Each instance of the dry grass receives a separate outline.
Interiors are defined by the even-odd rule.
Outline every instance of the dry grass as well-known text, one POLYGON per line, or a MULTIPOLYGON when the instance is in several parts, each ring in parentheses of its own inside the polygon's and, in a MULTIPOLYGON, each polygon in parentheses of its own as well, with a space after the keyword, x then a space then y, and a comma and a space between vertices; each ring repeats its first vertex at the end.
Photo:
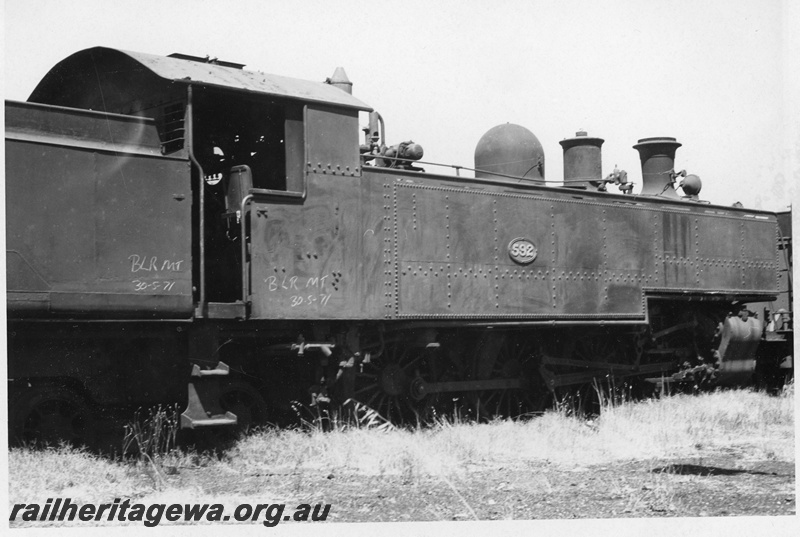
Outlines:
POLYGON ((675 396, 657 400, 608 408, 598 420, 595 455, 612 460, 623 458, 657 458, 696 457, 715 453, 736 454, 746 459, 794 461, 794 403, 793 388, 780 397, 769 397, 761 393, 743 390, 727 391, 696 396, 675 396))
MULTIPOLYGON (((660 461, 734 454, 739 460, 794 461, 794 391, 791 387, 784 395, 776 397, 744 390, 728 391, 695 396, 676 395, 657 400, 607 406, 596 420, 580 419, 555 410, 528 421, 498 421, 487 424, 442 422, 430 428, 411 430, 395 428, 376 421, 358 426, 340 426, 328 433, 314 427, 298 430, 264 429, 242 439, 221 458, 201 457, 194 453, 174 452, 162 458, 160 471, 154 476, 152 461, 113 462, 79 450, 67 448, 40 450, 12 449, 9 454, 9 497, 18 501, 35 501, 54 496, 70 497, 75 501, 107 501, 123 497, 152 502, 171 496, 180 497, 182 502, 225 496, 225 504, 236 500, 223 490, 178 490, 169 477, 169 468, 206 465, 219 473, 234 475, 286 475, 301 482, 301 475, 374 476, 399 476, 411 483, 434 477, 450 486, 473 472, 551 465, 577 469, 590 465, 610 465, 627 461, 660 461)), ((634 513, 642 503, 672 506, 677 481, 653 472, 646 482, 618 493, 627 494, 634 513)))
POLYGON ((641 402, 607 406, 597 419, 585 420, 555 411, 527 421, 498 421, 487 424, 442 422, 437 426, 420 430, 359 428, 345 427, 331 433, 319 431, 265 431, 242 440, 230 454, 230 465, 238 469, 273 471, 277 468, 334 471, 373 475, 393 474, 442 475, 458 474, 477 466, 528 464, 543 462, 579 466, 614 463, 620 461, 698 457, 714 454, 736 454, 745 459, 790 461, 794 459, 794 403, 793 390, 778 398, 743 389, 692 396, 679 395, 641 402))
POLYGON ((59 496, 72 498, 74 502, 106 501, 110 498, 121 497, 137 498, 151 493, 153 489, 149 480, 143 480, 135 468, 102 458, 80 449, 64 446, 40 450, 17 448, 9 450, 9 498, 13 501, 28 502, 43 501, 47 497, 59 496))
MULTIPOLYGON (((9 451, 9 509, 15 503, 44 503, 47 498, 69 498, 73 504, 112 503, 115 498, 125 498, 134 503, 157 504, 217 503, 223 505, 227 513, 233 512, 237 505, 253 501, 253 495, 211 492, 195 487, 187 488, 169 482, 170 468, 189 467, 199 464, 210 465, 211 458, 193 453, 183 454, 174 451, 160 458, 158 464, 152 460, 135 459, 124 462, 110 460, 85 451, 67 446, 57 448, 39 449, 14 448, 9 451)), ((43 528, 67 525, 89 527, 106 525, 142 527, 142 523, 133 521, 111 523, 106 520, 85 522, 75 521, 70 522, 44 521, 33 523, 16 520, 13 527, 43 528)), ((286 502, 284 497, 261 490, 258 497, 260 502, 273 503, 286 502)))

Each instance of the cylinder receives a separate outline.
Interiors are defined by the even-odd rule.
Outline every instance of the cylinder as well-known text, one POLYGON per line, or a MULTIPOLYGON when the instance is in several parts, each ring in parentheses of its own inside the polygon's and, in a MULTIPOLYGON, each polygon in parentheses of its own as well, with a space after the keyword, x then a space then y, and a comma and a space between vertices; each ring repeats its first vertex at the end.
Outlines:
POLYGON ((534 134, 524 127, 514 124, 507 123, 495 127, 486 132, 479 141, 474 152, 476 178, 495 178, 500 179, 504 177, 520 178, 536 182, 543 182, 544 176, 544 153, 542 145, 534 134))
POLYGON ((642 188, 641 195, 661 196, 676 199, 681 199, 674 189, 673 180, 675 152, 682 144, 678 143, 675 138, 666 137, 641 138, 633 148, 639 151, 642 169, 642 188))
POLYGON ((597 188, 602 182, 601 146, 604 142, 602 138, 589 137, 585 131, 578 131, 574 138, 565 139, 559 142, 563 149, 564 167, 564 186, 578 189, 597 188))

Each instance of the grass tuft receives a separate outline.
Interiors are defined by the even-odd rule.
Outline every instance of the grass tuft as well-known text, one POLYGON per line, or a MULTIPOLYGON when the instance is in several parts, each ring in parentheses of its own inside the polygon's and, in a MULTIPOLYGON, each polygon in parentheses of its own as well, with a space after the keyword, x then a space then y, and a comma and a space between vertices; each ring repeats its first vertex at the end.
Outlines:
POLYGON ((131 422, 125 425, 125 433, 122 449, 123 456, 135 454, 139 461, 148 468, 157 490, 163 490, 165 483, 165 474, 177 473, 177 463, 170 464, 169 461, 176 458, 177 436, 180 421, 180 412, 177 405, 170 407, 164 407, 160 405, 148 410, 147 415, 143 417, 140 409, 136 411, 131 422))
POLYGON ((177 446, 177 434, 179 427, 180 412, 177 406, 165 407, 160 405, 149 410, 146 416, 142 416, 141 408, 136 411, 131 422, 125 425, 125 434, 122 451, 123 455, 134 454, 150 460, 162 459, 171 453, 177 446))

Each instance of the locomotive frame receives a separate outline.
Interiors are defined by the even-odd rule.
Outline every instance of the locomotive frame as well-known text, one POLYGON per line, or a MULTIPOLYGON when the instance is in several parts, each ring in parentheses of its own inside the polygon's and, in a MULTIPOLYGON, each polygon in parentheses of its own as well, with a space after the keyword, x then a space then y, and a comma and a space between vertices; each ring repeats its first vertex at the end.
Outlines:
POLYGON ((674 139, 639 140, 645 186, 641 195, 607 193, 605 183, 625 183, 622 175, 599 177, 599 138, 564 141, 565 159, 581 146, 590 148, 573 162, 577 175, 558 187, 544 185, 544 155, 531 155, 522 170, 476 163, 476 178, 428 173, 417 166, 423 150, 411 142, 385 147, 377 115, 348 92, 352 85, 341 70, 323 84, 246 71, 238 64, 181 55, 162 57, 94 47, 68 57, 47 74, 26 103, 6 102, 10 437, 20 440, 63 438, 91 442, 93 417, 109 410, 177 402, 184 406, 183 428, 244 425, 288 417, 293 398, 316 405, 357 399, 392 419, 417 419, 459 403, 479 417, 539 410, 559 389, 586 385, 596 378, 649 378, 655 383, 702 374, 728 384, 748 382, 756 370, 756 348, 768 349, 774 366, 792 353, 790 251, 785 218, 770 212, 700 203, 695 192, 681 199, 674 190, 674 139), (774 302, 785 297, 787 312, 752 315, 745 305, 774 302), (371 113, 364 146, 359 146, 359 114, 371 113))

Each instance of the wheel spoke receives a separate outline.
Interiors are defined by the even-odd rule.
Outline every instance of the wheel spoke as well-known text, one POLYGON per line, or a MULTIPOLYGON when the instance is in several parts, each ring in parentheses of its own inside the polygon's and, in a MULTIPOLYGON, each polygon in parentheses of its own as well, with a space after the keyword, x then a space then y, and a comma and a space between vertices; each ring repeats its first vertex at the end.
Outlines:
POLYGON ((407 371, 411 366, 412 365, 418 362, 425 357, 422 353, 420 355, 413 359, 405 365, 401 365, 400 369, 403 371, 407 371))
POLYGON ((372 384, 371 384, 359 389, 355 390, 353 393, 354 396, 358 396, 358 395, 366 393, 370 393, 371 391, 379 389, 378 386, 377 382, 372 384))
MULTIPOLYGON (((366 406, 371 407, 373 406, 373 401, 374 403, 375 399, 382 395, 380 391, 376 391, 369 399, 365 404, 366 406)), ((382 396, 380 400, 378 401, 382 401, 382 396)))

